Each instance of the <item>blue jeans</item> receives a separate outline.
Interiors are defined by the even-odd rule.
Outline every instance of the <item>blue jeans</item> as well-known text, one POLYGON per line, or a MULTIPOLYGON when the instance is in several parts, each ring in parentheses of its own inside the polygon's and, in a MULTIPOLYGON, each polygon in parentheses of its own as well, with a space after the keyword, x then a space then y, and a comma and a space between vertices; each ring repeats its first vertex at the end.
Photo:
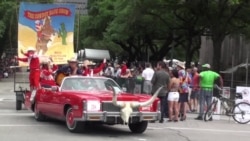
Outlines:
POLYGON ((200 109, 199 112, 199 116, 202 117, 203 117, 204 111, 204 107, 206 103, 207 107, 211 104, 213 95, 213 89, 204 89, 202 88, 200 92, 199 101, 200 108, 198 109, 200 109))
POLYGON ((148 94, 150 94, 152 90, 152 86, 151 81, 145 80, 143 84, 143 93, 148 94))
POLYGON ((158 97, 160 100, 160 104, 161 108, 160 106, 161 110, 160 108, 161 112, 161 120, 163 120, 163 119, 167 114, 168 110, 167 97, 168 96, 160 96, 158 97))

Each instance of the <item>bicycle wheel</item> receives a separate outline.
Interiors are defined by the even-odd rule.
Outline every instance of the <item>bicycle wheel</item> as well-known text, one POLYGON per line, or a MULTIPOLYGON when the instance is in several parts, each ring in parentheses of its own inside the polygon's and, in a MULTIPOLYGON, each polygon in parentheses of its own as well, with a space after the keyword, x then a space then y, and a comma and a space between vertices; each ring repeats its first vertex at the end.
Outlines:
POLYGON ((207 109, 207 111, 205 113, 204 117, 204 121, 208 121, 211 120, 214 113, 216 109, 217 102, 215 101, 213 101, 209 106, 207 109))
POLYGON ((250 122, 250 104, 245 102, 241 102, 237 104, 233 107, 232 113, 233 111, 232 115, 233 119, 238 123, 243 124, 248 124, 246 123, 250 122))

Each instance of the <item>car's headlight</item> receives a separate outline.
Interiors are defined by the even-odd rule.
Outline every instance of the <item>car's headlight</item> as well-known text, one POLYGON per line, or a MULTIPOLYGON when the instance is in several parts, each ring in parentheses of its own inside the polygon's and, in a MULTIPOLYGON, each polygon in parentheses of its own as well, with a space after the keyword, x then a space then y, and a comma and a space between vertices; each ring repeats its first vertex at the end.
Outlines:
POLYGON ((90 101, 92 100, 84 102, 86 103, 84 109, 84 110, 89 111, 100 111, 101 109, 101 105, 100 101, 90 101))

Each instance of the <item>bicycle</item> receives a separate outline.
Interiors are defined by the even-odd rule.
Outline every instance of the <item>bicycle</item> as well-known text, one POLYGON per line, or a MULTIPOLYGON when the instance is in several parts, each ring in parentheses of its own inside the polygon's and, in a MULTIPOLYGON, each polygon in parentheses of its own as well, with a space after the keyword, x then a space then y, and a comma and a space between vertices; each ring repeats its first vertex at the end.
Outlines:
POLYGON ((242 99, 242 95, 238 93, 236 93, 235 100, 232 100, 225 97, 221 95, 222 89, 216 85, 215 88, 216 88, 220 91, 218 96, 213 99, 211 104, 208 107, 206 112, 205 113, 204 117, 204 121, 212 121, 212 116, 216 110, 218 105, 219 99, 221 102, 222 108, 224 108, 226 112, 225 115, 230 117, 231 115, 233 118, 235 122, 242 124, 248 124, 246 123, 250 122, 250 104, 246 102, 240 102, 236 104, 235 101, 237 99, 242 99))

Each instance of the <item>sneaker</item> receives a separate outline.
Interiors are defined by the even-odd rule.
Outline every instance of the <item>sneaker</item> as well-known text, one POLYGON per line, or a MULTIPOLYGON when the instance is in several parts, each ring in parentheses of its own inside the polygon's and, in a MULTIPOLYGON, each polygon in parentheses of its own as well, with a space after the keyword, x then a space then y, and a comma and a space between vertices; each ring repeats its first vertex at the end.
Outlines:
POLYGON ((204 119, 200 116, 199 115, 196 119, 195 117, 195 120, 202 120, 204 119))
POLYGON ((183 113, 181 113, 177 116, 180 118, 183 117, 183 113))
POLYGON ((159 122, 159 123, 163 123, 164 121, 162 118, 159 122))
POLYGON ((194 109, 193 108, 192 113, 196 113, 198 111, 194 109))
POLYGON ((186 120, 186 116, 182 116, 180 119, 180 121, 185 121, 186 120))

